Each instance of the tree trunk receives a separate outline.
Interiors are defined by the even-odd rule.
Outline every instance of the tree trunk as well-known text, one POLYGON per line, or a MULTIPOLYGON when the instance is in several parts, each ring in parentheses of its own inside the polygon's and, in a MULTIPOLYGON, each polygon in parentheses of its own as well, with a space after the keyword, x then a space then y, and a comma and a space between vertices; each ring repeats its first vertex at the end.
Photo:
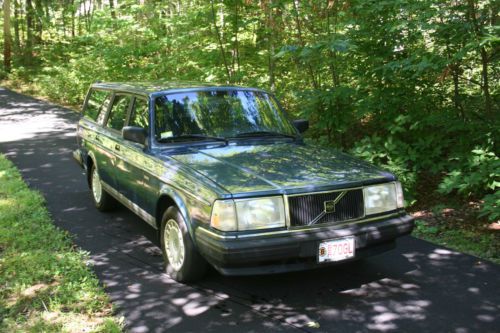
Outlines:
POLYGON ((109 0, 109 5, 112 19, 116 19, 116 15, 115 8, 114 0, 109 0))
POLYGON ((463 109, 461 105, 460 91, 459 86, 459 71, 460 69, 458 64, 454 64, 452 70, 452 74, 454 90, 454 103, 455 109, 459 111, 462 119, 465 120, 465 117, 463 109))
POLYGON ((492 114, 491 99, 489 88, 488 66, 489 62, 488 56, 486 51, 484 47, 481 47, 480 50, 481 57, 482 71, 482 82, 483 80, 482 89, 484 94, 485 100, 485 112, 488 116, 492 114))
POLYGON ((24 22, 26 13, 25 12, 25 8, 20 0, 18 4, 19 14, 19 27, 20 41, 20 45, 25 47, 26 45, 26 25, 22 22, 24 22))
POLYGON ((71 36, 74 37, 75 37, 75 20, 76 10, 74 2, 74 0, 71 0, 70 5, 71 3, 70 11, 71 9, 71 36))
POLYGON ((238 38, 239 28, 239 0, 235 0, 235 14, 234 29, 234 34, 235 38, 233 46, 233 51, 232 68, 233 74, 240 71, 240 67, 239 46, 239 42, 238 38))
POLYGON ((88 32, 91 33, 92 31, 93 16, 94 14, 95 9, 95 5, 93 1, 91 0, 90 3, 89 9, 88 26, 88 32))
POLYGON ((19 5, 17 1, 18 0, 14 0, 14 36, 15 52, 19 52, 21 45, 20 39, 19 22, 20 18, 19 17, 19 5))
POLYGON ((35 44, 41 44, 42 40, 43 28, 43 22, 44 14, 42 2, 41 0, 35 0, 34 21, 34 28, 35 32, 34 39, 35 44))
POLYGON ((67 6, 63 6, 62 9, 61 14, 62 26, 63 32, 63 36, 66 37, 67 33, 66 20, 67 6))
MULTIPOLYGON (((479 52, 481 60, 482 70, 481 75, 482 79, 482 83, 481 87, 484 95, 485 101, 485 114, 488 116, 492 116, 492 106, 490 93, 489 88, 489 82, 488 71, 489 59, 488 55, 484 46, 479 46, 479 52)), ((478 40, 480 39, 482 34, 476 14, 476 6, 474 0, 468 0, 467 2, 468 4, 469 16, 474 28, 475 33, 478 40)))
POLYGON ((33 55, 32 53, 33 45, 33 10, 32 1, 30 0, 26 0, 26 40, 25 55, 25 59, 27 64, 31 64, 33 55))
MULTIPOLYGON (((338 88, 340 85, 340 77, 336 66, 337 64, 337 57, 336 52, 330 49, 328 52, 329 58, 330 56, 329 66, 331 74, 333 86, 338 88)), ((330 39, 332 35, 331 33, 330 20, 330 10, 332 10, 328 7, 326 8, 327 14, 326 12, 327 20, 327 34, 330 39)), ((332 6, 335 14, 334 19, 334 31, 335 37, 337 32, 337 27, 338 9, 334 3, 332 6)))
MULTIPOLYGON (((456 110, 460 113, 460 117, 465 121, 465 116, 463 108, 461 107, 460 98, 459 79, 460 65, 459 61, 454 63, 449 65, 448 69, 449 68, 452 74, 453 84, 454 89, 453 98, 454 106, 456 110)), ((451 61, 453 58, 452 52, 450 50, 450 45, 452 45, 451 41, 447 35, 445 35, 446 45, 445 43, 446 54, 448 61, 451 61)), ((439 17, 441 25, 444 25, 444 19, 441 13, 439 17)))
MULTIPOLYGON (((293 0, 292 2, 293 4, 296 23, 297 29, 298 39, 300 44, 304 49, 305 45, 305 42, 303 38, 302 31, 301 23, 298 6, 298 0, 293 0)), ((308 71, 311 78, 312 84, 315 89, 318 89, 319 87, 314 71, 311 65, 307 64, 308 71)))
POLYGON ((89 2, 85 1, 83 7, 83 12, 85 20, 85 27, 87 32, 90 33, 91 31, 92 17, 93 13, 92 8, 93 10, 93 5, 92 1, 89 2))
POLYGON ((217 20, 214 5, 214 0, 211 0, 211 8, 214 27, 215 29, 219 44, 221 53, 223 60, 226 72, 227 77, 227 81, 230 82, 231 80, 231 76, 229 67, 227 61, 223 44, 217 23, 217 20))
POLYGON ((4 68, 6 72, 10 72, 11 66, 12 44, 10 28, 10 0, 4 0, 3 5, 4 20, 3 24, 4 44, 4 68))
POLYGON ((268 11, 267 16, 267 22, 268 54, 268 65, 269 85, 270 91, 274 92, 276 88, 275 81, 275 61, 274 57, 275 51, 275 43, 274 39, 275 29, 275 20, 273 10, 273 1, 269 0, 268 6, 267 7, 268 11))

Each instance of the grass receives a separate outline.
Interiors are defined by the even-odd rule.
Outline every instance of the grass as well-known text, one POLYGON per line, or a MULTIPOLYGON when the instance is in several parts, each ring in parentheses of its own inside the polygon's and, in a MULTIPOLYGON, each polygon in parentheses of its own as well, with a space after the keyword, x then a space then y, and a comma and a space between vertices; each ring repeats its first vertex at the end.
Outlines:
POLYGON ((490 228, 488 222, 477 218, 477 205, 473 208, 465 208, 459 209, 447 208, 443 205, 438 205, 423 214, 419 212, 421 218, 417 218, 415 228, 412 235, 439 245, 445 246, 451 249, 470 254, 482 259, 488 260, 500 265, 500 230, 490 228))
POLYGON ((99 281, 87 265, 87 254, 75 248, 68 233, 59 229, 53 224, 41 194, 28 188, 13 164, 0 154, 0 332, 122 332, 122 321, 114 317, 112 306, 99 281))
POLYGON ((28 95, 43 101, 54 103, 65 107, 76 112, 80 112, 83 101, 83 99, 80 104, 70 103, 62 98, 58 98, 55 96, 49 96, 42 92, 47 89, 43 87, 38 83, 33 82, 27 77, 12 76, 12 77, 1 79, 0 77, 0 86, 2 86, 18 93, 28 95))
POLYGON ((500 264, 500 230, 498 226, 499 221, 493 223, 485 217, 479 217, 481 202, 477 200, 465 200, 459 196, 449 195, 443 195, 434 190, 441 181, 441 177, 425 175, 424 182, 417 185, 417 204, 410 207, 409 211, 416 219, 416 225, 412 235, 417 237, 442 246, 500 264))
POLYGON ((448 230, 444 228, 433 226, 428 226, 423 220, 417 220, 413 236, 426 240, 439 245, 445 246, 454 250, 465 253, 500 264, 500 241, 498 233, 485 233, 476 231, 459 229, 452 230, 448 230))

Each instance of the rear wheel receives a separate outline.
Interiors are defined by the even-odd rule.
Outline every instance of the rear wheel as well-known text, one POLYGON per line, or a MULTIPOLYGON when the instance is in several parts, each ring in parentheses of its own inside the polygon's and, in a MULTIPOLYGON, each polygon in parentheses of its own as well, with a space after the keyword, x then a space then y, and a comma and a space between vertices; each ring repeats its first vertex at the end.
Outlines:
POLYGON ((165 263, 165 271, 175 280, 181 282, 194 281, 200 279, 205 275, 207 267, 207 263, 201 256, 196 249, 187 229, 184 219, 177 208, 171 207, 167 209, 162 218, 160 234, 160 239, 161 247, 165 263))
POLYGON ((93 200, 95 205, 98 210, 103 211, 107 211, 111 210, 115 208, 116 202, 112 196, 110 195, 103 189, 102 184, 97 168, 93 164, 91 168, 90 179, 90 186, 93 200))

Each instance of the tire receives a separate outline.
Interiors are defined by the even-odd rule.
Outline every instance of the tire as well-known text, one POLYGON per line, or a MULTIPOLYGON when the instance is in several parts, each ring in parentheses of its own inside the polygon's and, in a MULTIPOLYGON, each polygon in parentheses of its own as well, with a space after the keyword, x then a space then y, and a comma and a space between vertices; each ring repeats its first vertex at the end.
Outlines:
POLYGON ((98 171, 94 164, 92 165, 90 173, 90 186, 92 198, 94 202, 96 208, 101 211, 110 211, 116 207, 116 202, 114 198, 105 191, 102 187, 102 185, 98 171))
POLYGON ((199 280, 205 275, 207 268, 207 263, 203 257, 198 253, 190 236, 184 219, 176 207, 169 207, 165 212, 162 218, 160 232, 160 242, 165 264, 165 271, 170 277, 179 282, 189 282, 199 280))

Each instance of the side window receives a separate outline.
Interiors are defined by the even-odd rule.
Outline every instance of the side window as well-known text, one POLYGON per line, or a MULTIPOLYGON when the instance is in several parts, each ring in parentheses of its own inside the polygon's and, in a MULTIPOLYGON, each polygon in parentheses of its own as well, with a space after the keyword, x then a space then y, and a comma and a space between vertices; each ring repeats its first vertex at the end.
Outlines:
POLYGON ((131 116, 129 123, 130 126, 134 126, 141 127, 148 130, 149 118, 149 113, 148 104, 147 100, 136 98, 132 109, 131 116))
POLYGON ((128 108, 131 101, 131 97, 126 95, 116 95, 114 99, 113 103, 107 123, 107 127, 120 131, 123 128, 127 114, 128 108))
POLYGON ((107 91, 97 90, 91 90, 87 103, 84 110, 84 117, 94 121, 102 120, 102 119, 109 104, 111 93, 107 91))

